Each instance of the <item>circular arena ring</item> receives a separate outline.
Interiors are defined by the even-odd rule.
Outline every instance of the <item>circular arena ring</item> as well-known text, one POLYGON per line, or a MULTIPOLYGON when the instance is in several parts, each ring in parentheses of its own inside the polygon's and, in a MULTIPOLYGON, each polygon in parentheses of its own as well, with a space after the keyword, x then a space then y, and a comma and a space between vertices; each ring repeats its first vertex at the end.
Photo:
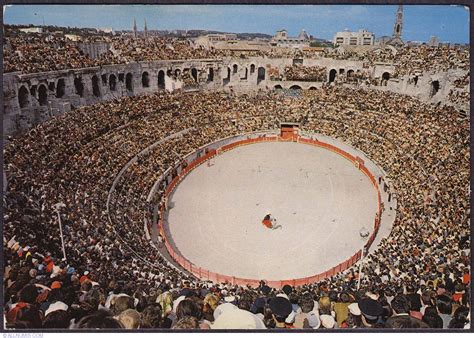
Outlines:
POLYGON ((273 288, 288 284, 295 286, 317 282, 346 270, 355 264, 362 256, 361 246, 368 250, 376 238, 382 222, 385 228, 390 227, 396 217, 381 217, 384 200, 382 184, 385 174, 361 152, 339 141, 320 135, 299 135, 297 131, 284 134, 283 129, 280 136, 278 132, 254 133, 232 137, 212 143, 189 155, 174 170, 174 177, 168 176, 158 227, 170 256, 182 267, 198 278, 212 281, 255 286, 263 279, 273 288), (270 213, 277 219, 277 229, 268 229, 262 225, 263 216, 270 213), (370 231, 370 235, 362 241, 359 233, 362 226, 370 231))

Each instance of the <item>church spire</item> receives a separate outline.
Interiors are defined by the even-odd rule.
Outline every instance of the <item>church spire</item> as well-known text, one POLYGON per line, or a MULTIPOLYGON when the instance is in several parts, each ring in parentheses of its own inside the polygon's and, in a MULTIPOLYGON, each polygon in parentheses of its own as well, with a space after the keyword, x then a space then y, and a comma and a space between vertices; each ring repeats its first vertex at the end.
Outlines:
POLYGON ((398 8, 396 16, 396 19, 393 32, 393 38, 396 38, 401 39, 403 24, 403 5, 399 5, 398 8))
POLYGON ((146 17, 144 20, 144 35, 146 39, 148 35, 147 23, 146 22, 146 17))
POLYGON ((137 29, 136 22, 136 18, 134 18, 133 31, 133 35, 135 39, 137 36, 137 29))

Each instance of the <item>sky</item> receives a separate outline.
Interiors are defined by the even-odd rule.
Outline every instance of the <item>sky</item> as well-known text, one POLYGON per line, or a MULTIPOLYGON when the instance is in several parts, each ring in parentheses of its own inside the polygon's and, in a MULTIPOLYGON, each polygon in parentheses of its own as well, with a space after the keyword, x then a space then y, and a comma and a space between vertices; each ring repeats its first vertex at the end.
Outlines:
MULTIPOLYGON (((112 28, 116 30, 132 29, 134 17, 137 21, 138 30, 142 30, 145 18, 149 30, 201 29, 240 33, 244 32, 274 34, 277 30, 286 29, 290 36, 296 36, 302 28, 315 37, 332 40, 334 33, 345 29, 356 30, 364 28, 375 33, 376 37, 392 34, 397 6, 393 5, 9 5, 4 8, 4 24, 29 24, 42 25, 43 19, 46 25, 99 28, 112 28)), ((466 7, 457 5, 404 5, 404 22, 402 39, 406 41, 428 41, 431 36, 437 36, 442 42, 469 43, 469 11, 466 7)))

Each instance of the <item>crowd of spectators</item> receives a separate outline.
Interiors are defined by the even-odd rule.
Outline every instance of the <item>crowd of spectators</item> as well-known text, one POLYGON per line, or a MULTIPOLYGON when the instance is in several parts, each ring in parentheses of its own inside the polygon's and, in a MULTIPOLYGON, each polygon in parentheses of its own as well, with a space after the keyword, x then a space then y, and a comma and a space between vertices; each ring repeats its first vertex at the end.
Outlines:
MULTIPOLYGON (((428 105, 414 98, 393 93, 335 86, 289 96, 282 92, 262 91, 238 95, 223 92, 163 93, 125 98, 84 107, 54 118, 32 129, 22 136, 8 140, 4 154, 8 185, 4 200, 4 277, 6 322, 9 328, 90 328, 252 329, 413 328, 462 328, 470 326, 469 125, 465 119, 458 119, 454 107, 428 105), (280 290, 269 288, 263 281, 258 288, 199 280, 171 264, 150 239, 144 224, 144 216, 151 206, 145 199, 158 177, 187 154, 214 140, 251 131, 275 129, 285 120, 300 121, 303 130, 320 133, 341 140, 364 152, 386 172, 397 200, 397 212, 392 231, 365 260, 360 290, 357 286, 358 270, 353 268, 320 282, 294 288, 287 285, 280 290), (125 170, 109 196, 109 190, 119 172, 134 156, 158 140, 162 141, 125 170), (63 228, 65 258, 62 249, 58 215, 63 228), (184 135, 164 139, 180 131, 184 135)), ((165 187, 161 185, 154 203, 158 203, 165 187)))
POLYGON ((312 66, 314 67, 292 66, 287 66, 284 71, 286 80, 291 81, 310 81, 323 82, 327 82, 327 69, 324 67, 312 66))
POLYGON ((47 35, 36 33, 26 33, 11 37, 5 37, 3 52, 4 52, 3 63, 5 73, 19 71, 23 73, 32 73, 99 66, 106 64, 112 64, 121 63, 121 60, 115 57, 113 53, 109 51, 103 54, 97 59, 93 59, 80 50, 77 43, 70 41, 63 36, 47 35))
POLYGON ((321 51, 308 50, 304 51, 288 48, 271 48, 267 50, 256 51, 223 50, 211 48, 207 49, 196 45, 190 40, 186 39, 155 36, 134 38, 129 35, 112 36, 108 34, 100 35, 80 35, 80 42, 95 42, 100 41, 106 43, 110 46, 109 51, 97 59, 92 59, 78 48, 78 42, 69 40, 63 35, 59 34, 19 33, 14 26, 7 26, 4 44, 4 72, 20 71, 27 73, 96 66, 139 61, 148 61, 182 59, 203 59, 229 57, 242 57, 257 56, 271 58, 318 58, 322 56, 337 59, 365 61, 369 66, 379 62, 386 62, 396 64, 395 76, 409 75, 413 72, 438 72, 456 68, 468 71, 469 65, 469 49, 452 48, 447 46, 438 47, 418 46, 407 46, 395 51, 388 47, 359 51, 353 50, 325 49, 321 51))

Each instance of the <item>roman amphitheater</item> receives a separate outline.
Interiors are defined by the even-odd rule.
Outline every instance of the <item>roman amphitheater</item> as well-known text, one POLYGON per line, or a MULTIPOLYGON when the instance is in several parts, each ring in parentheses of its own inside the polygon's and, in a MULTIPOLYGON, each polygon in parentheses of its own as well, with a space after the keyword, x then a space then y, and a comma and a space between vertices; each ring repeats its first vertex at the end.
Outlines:
MULTIPOLYGON (((160 304, 160 319, 150 328, 169 328, 176 323, 184 306, 199 307, 199 321, 217 325, 216 306, 228 302, 252 314, 252 319, 268 328, 275 324, 256 300, 285 293, 295 309, 307 311, 308 299, 319 306, 320 327, 327 326, 326 301, 358 305, 335 317, 337 327, 376 327, 364 304, 373 300, 385 311, 376 315, 384 321, 394 313, 387 300, 412 299, 416 291, 425 306, 434 306, 447 297, 453 308, 469 308, 470 243, 469 216, 469 51, 448 47, 382 47, 365 51, 347 50, 296 53, 285 50, 223 52, 207 50, 180 41, 170 53, 163 41, 115 41, 102 59, 91 59, 70 42, 34 42, 50 54, 28 59, 27 42, 13 40, 3 60, 7 71, 3 77, 4 105, 4 225, 5 301, 28 303, 24 295, 31 279, 48 288, 51 299, 65 305, 70 320, 78 322, 104 307, 118 315, 118 298, 131 298, 134 311, 141 314, 160 304), (281 228, 267 229, 261 224, 265 214, 272 214, 281 228), (35 69, 35 63, 45 57, 54 69, 35 69), (75 58, 61 60, 63 49, 75 58), (139 45, 132 54, 127 44, 139 45)), ((5 318, 10 327, 22 328, 16 313, 5 318)), ((418 313, 421 308, 412 302, 408 309, 418 313)))

